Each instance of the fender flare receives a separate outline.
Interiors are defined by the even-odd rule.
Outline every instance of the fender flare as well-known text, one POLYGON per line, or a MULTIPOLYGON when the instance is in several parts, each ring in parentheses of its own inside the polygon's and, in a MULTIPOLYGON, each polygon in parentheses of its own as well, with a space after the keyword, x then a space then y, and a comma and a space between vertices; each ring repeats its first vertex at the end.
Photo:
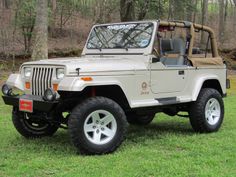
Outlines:
MULTIPOLYGON (((196 83, 193 90, 192 95, 192 100, 195 101, 196 101, 200 92, 202 88, 204 83, 209 80, 215 80, 219 82, 220 84, 219 78, 218 76, 214 75, 209 75, 211 76, 207 75, 209 76, 204 76, 196 79, 198 80, 194 83, 196 83)), ((220 83, 221 90, 222 89, 222 85, 220 83)))
POLYGON ((58 91, 67 91, 78 92, 82 92, 85 88, 89 87, 104 86, 118 86, 124 94, 129 104, 130 105, 131 105, 131 101, 130 101, 129 97, 127 97, 128 94, 126 92, 123 88, 121 82, 120 82, 117 80, 102 80, 88 81, 84 81, 77 77, 66 77, 60 82, 58 87, 58 91))
POLYGON ((6 84, 10 86, 10 87, 14 87, 19 89, 23 91, 24 89, 24 85, 20 74, 10 74, 9 78, 7 79, 6 84))

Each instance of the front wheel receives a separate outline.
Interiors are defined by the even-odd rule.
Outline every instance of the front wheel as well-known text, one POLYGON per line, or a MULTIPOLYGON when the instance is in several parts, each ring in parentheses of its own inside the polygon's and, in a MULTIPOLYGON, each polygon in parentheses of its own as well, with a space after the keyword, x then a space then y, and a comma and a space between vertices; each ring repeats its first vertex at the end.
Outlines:
POLYGON ((69 118, 68 125, 71 138, 73 143, 78 149, 81 153, 88 154, 103 154, 112 152, 116 150, 120 145, 124 139, 127 128, 127 123, 125 114, 121 107, 116 103, 112 100, 107 98, 101 97, 93 97, 86 100, 74 108, 69 118))
POLYGON ((213 132, 218 131, 223 121, 224 115, 224 105, 222 97, 218 91, 214 89, 209 88, 205 88, 201 90, 201 91, 196 102, 192 103, 189 110, 190 122, 193 128, 196 132, 204 133, 205 132, 213 132))

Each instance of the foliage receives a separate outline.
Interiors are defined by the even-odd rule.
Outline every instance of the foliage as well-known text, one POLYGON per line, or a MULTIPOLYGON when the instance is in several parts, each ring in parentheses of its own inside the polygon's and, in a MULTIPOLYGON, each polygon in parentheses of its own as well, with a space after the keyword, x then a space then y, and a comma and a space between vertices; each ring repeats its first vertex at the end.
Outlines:
POLYGON ((141 13, 145 12, 144 18, 166 18, 183 20, 187 18, 185 17, 191 16, 191 14, 189 14, 194 12, 196 8, 195 5, 197 3, 192 3, 196 0, 147 0, 147 1, 141 0, 121 0, 122 3, 124 7, 121 7, 121 13, 125 14, 125 9, 128 8, 128 4, 130 4, 129 13, 127 13, 127 17, 132 17, 133 19, 131 20, 143 19, 139 18, 139 17, 141 13), (147 7, 145 6, 148 2, 148 6, 147 7), (131 16, 133 12, 134 16, 131 16))
MULTIPOLYGON (((211 1, 209 0, 208 9, 208 17, 203 15, 202 6, 203 0, 194 0, 48 0, 49 6, 49 48, 61 48, 59 44, 63 43, 65 49, 72 46, 81 48, 87 35, 87 32, 92 24, 97 23, 115 22, 122 21, 122 15, 126 16, 124 21, 140 20, 145 19, 155 19, 184 20, 193 21, 198 23, 202 23, 202 18, 206 19, 205 24, 213 28, 218 33, 217 37, 221 37, 222 48, 234 48, 236 39, 234 34, 236 29, 236 7, 233 0, 224 1, 224 15, 219 15, 220 8, 219 5, 219 0, 211 1), (61 42, 67 37, 67 43, 61 42), (54 42, 58 44, 55 46, 50 44, 54 42), (126 9, 127 3, 131 5, 126 9), (220 16, 225 16, 221 20, 220 16), (222 20, 224 19, 223 23, 219 24, 222 20), (220 29, 223 25, 224 29, 220 29), (56 6, 51 5, 55 3, 56 6)), ((34 30, 35 16, 35 0, 0 0, 1 17, 0 20, 2 24, 1 28, 12 34, 14 39, 6 39, 3 34, 1 34, 0 41, 0 52, 7 53, 13 51, 22 53, 22 42, 24 45, 24 49, 27 53, 31 52, 32 38, 32 34, 34 30), (7 17, 12 17, 11 19, 7 17)), ((10 34, 7 38, 11 38, 10 34)))
POLYGON ((161 18, 165 18, 165 17, 167 18, 166 14, 168 13, 169 0, 154 0, 152 1, 151 1, 149 9, 150 9, 147 15, 148 18, 154 18, 158 19, 161 18))
POLYGON ((94 0, 93 4, 92 5, 91 3, 92 7, 90 10, 91 14, 93 14, 93 21, 95 21, 97 23, 104 23, 111 22, 112 20, 112 13, 117 13, 117 7, 119 7, 119 2, 116 0, 108 0, 110 1, 104 0, 94 0))
POLYGON ((17 9, 15 13, 15 17, 16 25, 22 30, 22 34, 24 38, 25 51, 28 52, 30 51, 32 34, 34 27, 36 14, 35 11, 35 0, 23 0, 25 1, 18 0, 16 4, 16 7, 17 9))

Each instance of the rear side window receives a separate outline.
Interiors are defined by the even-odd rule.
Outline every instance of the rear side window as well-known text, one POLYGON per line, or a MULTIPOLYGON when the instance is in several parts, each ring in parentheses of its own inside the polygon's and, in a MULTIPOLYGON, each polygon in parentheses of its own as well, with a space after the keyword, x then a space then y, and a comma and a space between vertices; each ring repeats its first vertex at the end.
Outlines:
POLYGON ((196 58, 209 58, 213 56, 212 53, 211 44, 211 40, 208 32, 200 30, 196 30, 195 33, 195 35, 193 47, 192 56, 196 58))

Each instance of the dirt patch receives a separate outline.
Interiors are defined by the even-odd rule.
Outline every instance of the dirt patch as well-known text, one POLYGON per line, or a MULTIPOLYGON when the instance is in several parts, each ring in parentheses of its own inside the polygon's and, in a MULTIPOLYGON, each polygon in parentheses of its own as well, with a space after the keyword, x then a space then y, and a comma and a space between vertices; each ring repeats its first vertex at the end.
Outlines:
POLYGON ((229 69, 234 70, 236 70, 236 49, 231 50, 225 49, 223 50, 222 51, 221 49, 220 54, 226 62, 229 69))
POLYGON ((228 75, 236 75, 236 70, 228 70, 228 75))

